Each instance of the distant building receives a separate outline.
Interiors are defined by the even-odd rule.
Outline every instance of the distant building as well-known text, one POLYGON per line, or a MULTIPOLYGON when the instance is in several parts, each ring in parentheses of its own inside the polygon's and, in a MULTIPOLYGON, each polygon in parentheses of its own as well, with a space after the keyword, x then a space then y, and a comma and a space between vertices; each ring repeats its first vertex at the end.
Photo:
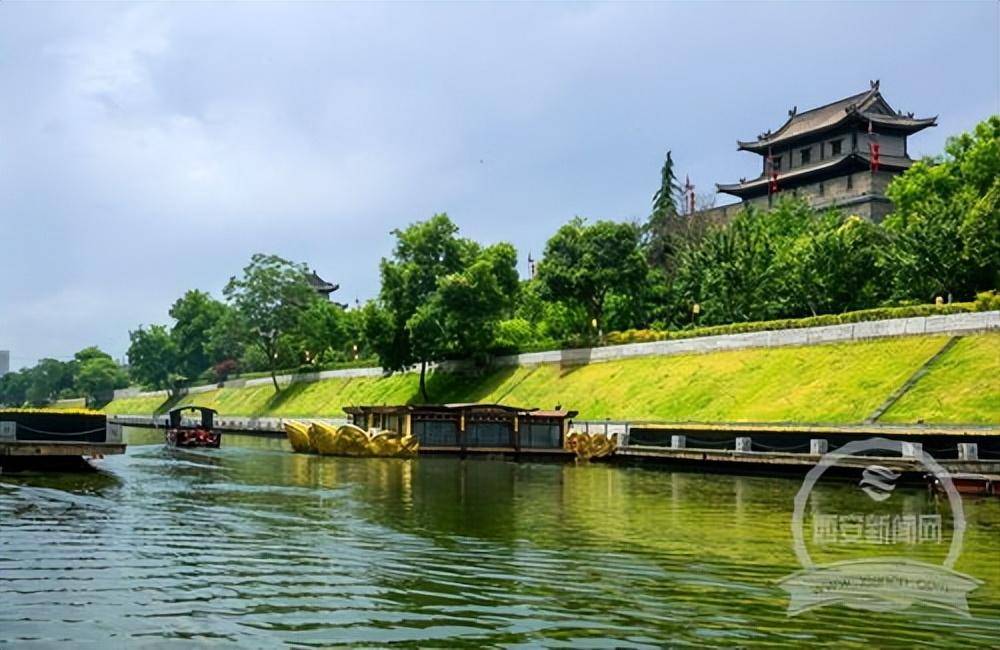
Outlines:
POLYGON ((307 276, 307 280, 315 291, 329 299, 331 294, 339 289, 339 285, 330 283, 323 279, 316 273, 313 271, 307 276))
POLYGON ((769 206, 780 195, 786 193, 804 197, 815 208, 836 207, 875 221, 881 220, 892 208, 884 192, 892 178, 914 164, 907 151, 907 137, 928 127, 936 126, 936 117, 920 118, 894 110, 881 95, 878 81, 873 81, 867 91, 800 113, 793 107, 786 122, 774 132, 768 131, 751 141, 738 141, 738 149, 761 155, 761 175, 730 184, 717 184, 717 191, 741 198, 743 203, 707 210, 717 219, 746 205, 769 206))
MULTIPOLYGON (((316 272, 311 271, 306 279, 315 291, 329 300, 332 300, 331 295, 339 289, 339 285, 331 283, 321 278, 316 272)), ((346 310, 347 304, 335 303, 346 310)))
POLYGON ((6 350, 0 350, 0 377, 6 374, 10 371, 10 352, 6 350))

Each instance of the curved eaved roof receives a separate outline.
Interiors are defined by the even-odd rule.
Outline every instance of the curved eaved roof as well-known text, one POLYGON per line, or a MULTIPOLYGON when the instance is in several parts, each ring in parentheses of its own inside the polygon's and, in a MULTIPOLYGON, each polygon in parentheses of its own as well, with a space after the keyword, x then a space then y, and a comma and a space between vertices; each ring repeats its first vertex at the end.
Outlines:
POLYGON ((878 81, 873 81, 869 90, 801 113, 794 108, 790 110, 788 120, 775 131, 762 134, 754 141, 738 141, 738 149, 765 154, 768 148, 780 144, 786 144, 842 126, 853 121, 863 123, 871 122, 882 127, 912 133, 936 124, 936 116, 931 118, 914 118, 912 114, 904 115, 898 114, 880 94, 878 81))

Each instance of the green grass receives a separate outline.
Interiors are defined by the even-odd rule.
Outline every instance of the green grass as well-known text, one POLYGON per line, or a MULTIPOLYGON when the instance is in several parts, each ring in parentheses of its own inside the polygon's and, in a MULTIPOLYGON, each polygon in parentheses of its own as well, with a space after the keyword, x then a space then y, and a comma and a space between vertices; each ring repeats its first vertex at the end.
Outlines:
POLYGON ((551 365, 519 369, 496 389, 476 397, 490 402, 499 398, 505 402, 550 407, 557 403, 580 410, 580 419, 613 419, 720 422, 860 422, 944 343, 945 337, 923 337, 819 346, 743 350, 700 355, 640 358, 564 369, 551 365))
POLYGON ((924 377, 883 415, 880 422, 909 423, 920 421, 931 423, 1000 424, 1000 334, 994 333, 961 338, 955 346, 935 362, 924 377))
MULTIPOLYGON (((532 367, 503 368, 478 377, 443 373, 430 375, 429 386, 433 402, 483 401, 550 408, 557 404, 580 411, 579 419, 620 419, 661 421, 859 423, 947 342, 947 336, 923 336, 801 347, 751 349, 708 354, 639 358, 580 366, 543 365, 532 367)), ((1000 422, 996 397, 998 390, 1000 335, 968 336, 933 366, 931 370, 883 419, 895 422, 1000 422)), ((276 395, 270 384, 246 388, 228 388, 184 397, 178 403, 211 406, 226 415, 343 417, 343 405, 420 402, 416 374, 379 378, 336 379, 291 385, 276 395)), ((148 414, 166 407, 158 398, 132 398, 112 401, 105 409, 110 413, 148 414)))
POLYGON ((85 398, 71 398, 59 400, 45 407, 51 410, 70 410, 83 409, 87 408, 85 398))

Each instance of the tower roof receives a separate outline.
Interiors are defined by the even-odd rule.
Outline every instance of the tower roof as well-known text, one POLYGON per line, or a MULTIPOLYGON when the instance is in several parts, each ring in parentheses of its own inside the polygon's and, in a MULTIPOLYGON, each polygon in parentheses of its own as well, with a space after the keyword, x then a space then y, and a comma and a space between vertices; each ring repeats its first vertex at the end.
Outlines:
POLYGON ((912 113, 904 115, 891 107, 879 92, 879 81, 872 81, 868 90, 801 113, 794 106, 789 112, 789 119, 774 132, 768 131, 752 141, 738 141, 738 149, 763 154, 776 145, 787 145, 854 123, 866 125, 869 121, 885 130, 913 133, 936 124, 936 117, 926 118, 914 118, 912 113))
MULTIPOLYGON (((813 163, 784 172, 779 177, 779 187, 790 188, 857 170, 869 169, 871 164, 870 155, 866 152, 855 152, 813 163)), ((732 184, 715 184, 718 191, 746 199, 767 194, 769 179, 765 173, 756 178, 732 184)), ((901 156, 880 155, 879 160, 880 168, 890 171, 903 171, 914 163, 911 159, 901 156)))
POLYGON ((319 293, 330 295, 329 294, 338 290, 340 285, 330 283, 323 279, 316 273, 313 270, 307 277, 307 282, 319 293))

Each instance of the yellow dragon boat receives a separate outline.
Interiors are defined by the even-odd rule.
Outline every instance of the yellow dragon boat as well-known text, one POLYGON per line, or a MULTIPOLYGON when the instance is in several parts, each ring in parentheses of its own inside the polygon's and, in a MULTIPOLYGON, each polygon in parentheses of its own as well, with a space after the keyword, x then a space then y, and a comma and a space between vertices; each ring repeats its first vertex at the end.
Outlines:
POLYGON ((585 460, 609 456, 614 452, 617 446, 617 434, 608 435, 599 433, 590 433, 571 431, 566 437, 566 448, 575 453, 578 459, 585 460))
POLYGON ((315 453, 321 455, 359 457, 411 457, 417 454, 420 442, 413 436, 384 430, 370 433, 352 424, 337 426, 322 422, 305 423, 297 421, 286 421, 283 426, 295 453, 315 453))
POLYGON ((310 424, 297 421, 288 420, 283 423, 283 427, 290 443, 294 451, 300 453, 311 453, 312 449, 310 441, 310 424))

